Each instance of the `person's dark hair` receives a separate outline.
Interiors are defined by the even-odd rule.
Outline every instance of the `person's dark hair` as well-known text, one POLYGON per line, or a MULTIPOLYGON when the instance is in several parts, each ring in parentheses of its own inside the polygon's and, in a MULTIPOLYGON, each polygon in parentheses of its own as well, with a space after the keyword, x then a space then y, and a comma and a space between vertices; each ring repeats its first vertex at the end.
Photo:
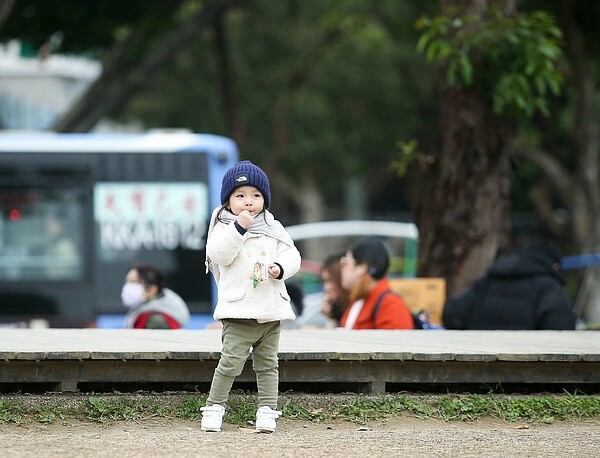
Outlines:
POLYGON ((373 278, 378 280, 384 278, 388 271, 390 260, 387 249, 381 241, 374 239, 367 239, 359 241, 352 246, 350 250, 354 259, 357 264, 367 264, 368 268, 368 272, 373 278))
POLYGON ((331 254, 326 257, 322 264, 322 270, 326 270, 331 272, 333 270, 335 274, 336 278, 340 276, 339 274, 340 268, 340 261, 346 253, 344 252, 338 252, 331 254))
POLYGON ((164 273, 156 267, 150 264, 145 263, 141 263, 134 266, 137 272, 141 281, 145 286, 149 286, 153 285, 157 286, 159 294, 166 285, 166 279, 164 273))
POLYGON ((322 272, 327 271, 331 281, 334 283, 338 293, 338 297, 331 305, 331 318, 332 318, 339 322, 350 302, 349 296, 349 292, 342 287, 341 280, 341 275, 340 262, 345 253, 344 252, 340 252, 329 255, 324 261, 322 267, 322 272))

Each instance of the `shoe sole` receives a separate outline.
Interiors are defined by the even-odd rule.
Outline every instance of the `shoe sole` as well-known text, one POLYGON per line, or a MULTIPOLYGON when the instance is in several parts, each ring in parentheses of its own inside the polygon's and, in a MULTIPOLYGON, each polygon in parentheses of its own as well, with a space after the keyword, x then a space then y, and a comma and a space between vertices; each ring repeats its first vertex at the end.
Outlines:
POLYGON ((201 431, 210 432, 221 432, 221 429, 213 428, 201 427, 201 431))

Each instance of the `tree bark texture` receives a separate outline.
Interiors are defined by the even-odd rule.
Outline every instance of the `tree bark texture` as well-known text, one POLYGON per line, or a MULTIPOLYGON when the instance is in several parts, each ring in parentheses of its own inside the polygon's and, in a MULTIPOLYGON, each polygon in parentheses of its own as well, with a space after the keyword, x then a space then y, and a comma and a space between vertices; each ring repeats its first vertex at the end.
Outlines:
POLYGON ((0 0, 0 28, 10 16, 11 14, 16 0, 0 0))
POLYGON ((419 194, 416 219, 420 234, 419 245, 419 276, 445 277, 447 281, 447 294, 450 295, 467 287, 484 273, 497 253, 499 247, 505 243, 510 227, 508 216, 509 204, 509 148, 514 134, 510 125, 492 114, 490 106, 478 95, 469 91, 462 91, 447 87, 441 98, 442 107, 440 128, 441 132, 439 151, 429 168, 424 188, 419 194))
MULTIPOLYGON (((501 246, 505 244, 510 228, 508 213, 509 207, 510 150, 515 133, 512 123, 494 114, 488 97, 474 88, 462 89, 443 83, 440 97, 440 113, 438 149, 427 166, 422 189, 418 192, 415 215, 420 234, 418 275, 426 277, 444 277, 447 281, 447 295, 452 295, 469 286, 486 271, 501 246)), ((443 10, 451 7, 460 8, 466 14, 482 15, 487 2, 479 0, 478 1, 442 1, 443 10)))

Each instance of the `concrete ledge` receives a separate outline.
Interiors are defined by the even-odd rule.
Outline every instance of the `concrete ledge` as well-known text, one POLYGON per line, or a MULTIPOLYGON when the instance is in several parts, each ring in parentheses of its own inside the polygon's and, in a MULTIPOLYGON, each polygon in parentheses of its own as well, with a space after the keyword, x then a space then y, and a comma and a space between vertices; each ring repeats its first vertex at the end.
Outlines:
MULTIPOLYGON (((378 392, 385 389, 387 383, 411 384, 478 383, 529 383, 600 384, 600 335, 592 331, 555 332, 549 331, 516 332, 420 331, 348 331, 334 330, 286 331, 282 332, 279 358, 281 382, 300 383, 358 383, 364 392, 378 392)), ((80 383, 202 383, 211 381, 221 350, 220 333, 216 331, 154 331, 66 329, 0 329, 0 383, 55 383, 59 390, 74 391, 80 383)), ((249 360, 238 382, 254 382, 255 377, 249 360)))

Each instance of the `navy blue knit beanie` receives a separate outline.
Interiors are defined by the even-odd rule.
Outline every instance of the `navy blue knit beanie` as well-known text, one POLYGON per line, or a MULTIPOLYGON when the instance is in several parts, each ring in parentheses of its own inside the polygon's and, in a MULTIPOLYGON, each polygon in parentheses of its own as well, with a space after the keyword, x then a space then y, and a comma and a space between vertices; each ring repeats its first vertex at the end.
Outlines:
POLYGON ((263 195, 265 202, 265 208, 269 208, 271 201, 271 196, 269 180, 267 176, 261 168, 246 160, 237 163, 228 170, 223 177, 221 191, 221 204, 225 204, 234 190, 239 187, 244 186, 252 186, 258 189, 263 195))

